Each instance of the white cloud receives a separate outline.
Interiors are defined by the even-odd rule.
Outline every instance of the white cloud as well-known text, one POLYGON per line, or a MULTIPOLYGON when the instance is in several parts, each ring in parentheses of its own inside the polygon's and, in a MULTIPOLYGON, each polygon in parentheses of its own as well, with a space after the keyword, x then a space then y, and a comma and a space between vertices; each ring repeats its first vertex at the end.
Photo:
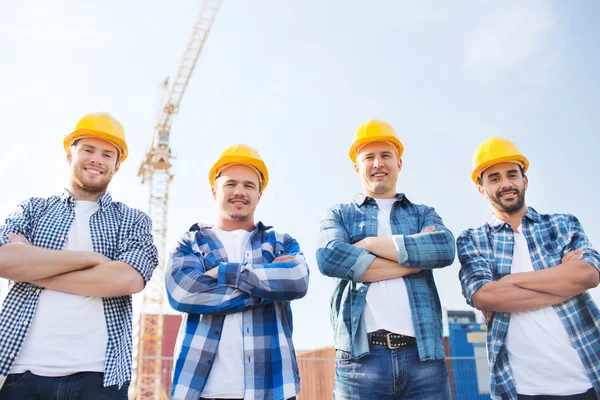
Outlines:
POLYGON ((555 24, 555 19, 547 2, 539 1, 516 5, 494 17, 488 24, 473 35, 467 44, 466 59, 467 64, 474 67, 506 68, 513 66, 542 47, 549 33, 555 24))

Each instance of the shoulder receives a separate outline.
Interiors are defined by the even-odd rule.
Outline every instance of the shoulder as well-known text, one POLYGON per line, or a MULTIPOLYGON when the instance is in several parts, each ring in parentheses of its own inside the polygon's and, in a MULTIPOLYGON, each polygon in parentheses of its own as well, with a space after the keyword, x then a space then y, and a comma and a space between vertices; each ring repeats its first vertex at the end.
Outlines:
POLYGON ((110 208, 117 214, 117 216, 121 219, 123 223, 151 223, 150 217, 144 212, 138 209, 130 207, 123 203, 114 201, 110 204, 110 208))

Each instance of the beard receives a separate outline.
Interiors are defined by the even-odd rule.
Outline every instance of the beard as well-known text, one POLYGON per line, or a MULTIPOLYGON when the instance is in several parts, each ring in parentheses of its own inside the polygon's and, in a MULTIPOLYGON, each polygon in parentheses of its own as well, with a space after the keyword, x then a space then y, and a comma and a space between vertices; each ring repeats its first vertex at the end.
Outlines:
POLYGON ((497 191, 495 195, 489 195, 490 200, 498 207, 498 209, 508 214, 513 214, 519 212, 523 208, 525 201, 525 194, 524 190, 514 188, 497 191), (515 202, 511 204, 506 204, 502 202, 501 195, 508 192, 515 192, 516 197, 517 197, 515 202))
POLYGON ((110 182, 110 178, 105 178, 96 182, 91 182, 84 176, 84 172, 79 170, 75 170, 72 174, 72 181, 74 186, 83 191, 90 194, 106 193, 107 189, 110 182))
POLYGON ((229 214, 229 218, 232 220, 239 221, 244 221, 248 219, 249 215, 247 214, 229 214))

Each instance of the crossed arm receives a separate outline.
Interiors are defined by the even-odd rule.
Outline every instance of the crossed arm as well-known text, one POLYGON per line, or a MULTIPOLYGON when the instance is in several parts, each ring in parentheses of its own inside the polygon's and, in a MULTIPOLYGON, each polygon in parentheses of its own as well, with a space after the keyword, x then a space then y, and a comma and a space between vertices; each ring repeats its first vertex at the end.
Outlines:
POLYGON ((125 296, 142 291, 158 262, 156 249, 152 243, 151 222, 149 218, 141 214, 132 226, 119 254, 119 260, 114 261, 102 254, 90 251, 78 251, 52 250, 32 245, 27 238, 12 226, 7 225, 3 228, 5 237, 8 242, 0 246, 0 277, 21 282, 26 282, 49 289, 83 296, 106 297, 125 296))
POLYGON ((200 252, 195 241, 196 233, 188 232, 171 255, 165 278, 168 298, 171 305, 176 311, 201 314, 228 314, 250 309, 277 301, 289 301, 303 297, 307 293, 309 273, 308 267, 296 241, 289 236, 285 236, 284 255, 275 259, 270 263, 259 264, 222 262, 215 266, 209 260, 209 256, 200 252))
POLYGON ((424 219, 425 228, 419 233, 414 235, 397 235, 393 237, 368 237, 352 245, 339 210, 330 209, 327 216, 320 224, 319 249, 317 251, 317 259, 319 267, 322 273, 328 276, 358 282, 374 282, 396 278, 418 273, 423 269, 437 268, 449 265, 454 261, 454 237, 443 225, 440 218, 433 209, 428 209, 424 219), (399 261, 399 254, 404 258, 399 261), (398 251, 401 246, 403 251, 398 251))
POLYGON ((482 311, 515 312, 530 311, 560 303, 589 289, 597 286, 599 281, 598 269, 585 260, 587 252, 597 254, 594 249, 581 246, 585 243, 571 243, 576 248, 564 256, 559 265, 546 269, 530 272, 510 274, 498 280, 494 279, 489 262, 481 255, 468 235, 462 234, 458 241, 459 257, 461 264, 460 278, 463 288, 463 292, 469 304, 482 311))

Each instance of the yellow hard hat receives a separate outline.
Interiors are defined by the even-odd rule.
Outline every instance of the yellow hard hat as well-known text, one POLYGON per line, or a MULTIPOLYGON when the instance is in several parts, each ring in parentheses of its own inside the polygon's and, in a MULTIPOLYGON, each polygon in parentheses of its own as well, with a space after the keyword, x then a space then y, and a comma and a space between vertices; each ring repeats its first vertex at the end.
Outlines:
POLYGON ((225 166, 233 164, 239 164, 251 166, 259 172, 261 185, 260 189, 261 193, 266 187, 268 183, 268 170, 259 153, 254 149, 244 144, 236 144, 228 147, 222 151, 218 159, 209 172, 209 181, 211 186, 214 186, 218 174, 225 166))
POLYGON ((398 138, 393 128, 388 124, 384 122, 372 119, 361 125, 357 129, 354 134, 353 142, 349 151, 349 156, 352 162, 356 163, 356 158, 358 150, 360 147, 368 143, 380 141, 389 142, 395 146, 399 159, 403 156, 404 146, 398 138))
POLYGON ((128 157, 128 148, 126 142, 124 129, 120 122, 109 114, 105 112, 99 112, 97 113, 91 113, 84 116, 80 119, 71 133, 65 136, 63 143, 65 151, 78 139, 86 137, 95 137, 109 141, 115 145, 120 151, 120 162, 122 162, 128 157))
POLYGON ((478 182, 478 178, 484 169, 492 165, 504 162, 514 162, 520 164, 523 169, 523 173, 527 171, 529 164, 528 159, 523 155, 512 141, 506 139, 495 137, 490 137, 476 148, 473 158, 473 169, 471 173, 472 180, 477 184, 478 182))

